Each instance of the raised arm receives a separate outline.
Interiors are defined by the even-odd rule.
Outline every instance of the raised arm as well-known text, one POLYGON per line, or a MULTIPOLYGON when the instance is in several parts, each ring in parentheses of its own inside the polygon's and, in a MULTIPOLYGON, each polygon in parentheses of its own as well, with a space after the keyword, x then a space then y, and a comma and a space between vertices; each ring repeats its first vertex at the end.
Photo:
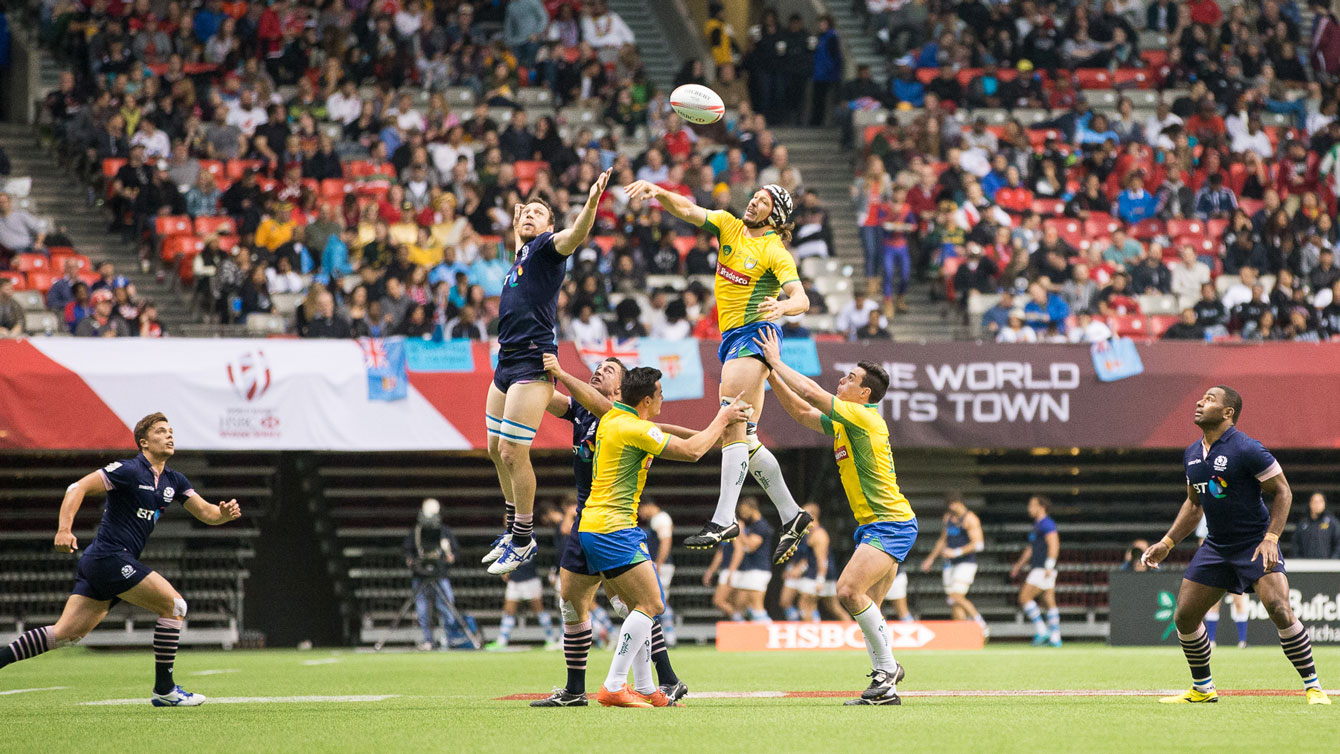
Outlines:
POLYGON ((677 425, 657 423, 657 427, 667 434, 677 438, 688 439, 693 437, 697 432, 695 430, 677 425))
POLYGON ((105 492, 107 488, 101 471, 94 471, 67 487, 58 515, 58 530, 54 539, 54 547, 58 552, 69 553, 78 549, 77 539, 72 532, 74 519, 83 502, 85 496, 94 493, 105 492))
POLYGON ((1160 541, 1150 546, 1142 555, 1142 562, 1150 568, 1157 569, 1161 563, 1175 546, 1193 532, 1203 515, 1198 494, 1188 483, 1186 490, 1186 496, 1172 525, 1160 541))
POLYGON ((590 187, 587 200, 572 227, 564 229, 555 233, 553 239, 556 250, 562 255, 567 256, 572 254, 586 239, 590 232, 595 220, 598 205, 612 171, 612 168, 602 173, 590 187))
POLYGON ((822 413, 796 395, 778 375, 778 371, 774 370, 769 374, 769 382, 776 396, 786 412, 798 423, 807 428, 817 432, 822 432, 822 413))
MULTIPOLYGON (((817 410, 818 414, 826 414, 831 409, 834 396, 821 388, 817 383, 786 365, 782 360, 780 354, 780 341, 775 332, 770 329, 763 329, 753 341, 761 348, 765 361, 772 370, 770 380, 780 380, 802 401, 817 410)), ((791 409, 787 408, 788 412, 801 421, 791 409)))
POLYGON ((241 518, 240 506, 235 499, 215 505, 207 502, 200 495, 194 494, 184 504, 185 509, 199 520, 211 526, 223 524, 241 518))
POLYGON ((581 405, 597 417, 603 417, 613 406, 613 402, 585 381, 579 379, 563 370, 556 355, 550 354, 543 354, 542 359, 544 369, 554 377, 572 396, 581 405))
POLYGON ((772 321, 784 316, 792 316, 805 313, 809 308, 810 302, 799 279, 788 283, 781 288, 786 297, 783 301, 773 297, 766 297, 759 307, 759 311, 763 313, 766 320, 772 321))
POLYGON ((743 421, 747 418, 749 407, 737 397, 729 405, 722 406, 711 424, 706 428, 687 439, 671 436, 660 457, 670 460, 695 462, 712 447, 716 444, 727 425, 736 421, 743 421))
POLYGON ((656 200, 671 215, 690 224, 696 228, 701 228, 707 220, 707 210, 695 204, 689 199, 644 180, 638 180, 624 188, 630 198, 639 198, 645 200, 656 200))

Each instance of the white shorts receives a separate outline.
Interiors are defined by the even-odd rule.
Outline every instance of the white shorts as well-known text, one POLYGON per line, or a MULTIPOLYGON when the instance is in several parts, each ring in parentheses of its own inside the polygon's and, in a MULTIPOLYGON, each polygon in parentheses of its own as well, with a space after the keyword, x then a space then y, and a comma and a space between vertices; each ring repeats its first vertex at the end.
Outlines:
POLYGON ((506 584, 505 591, 505 601, 525 602, 540 598, 542 594, 542 583, 539 577, 524 581, 509 580, 506 584))
POLYGON ((659 578, 662 590, 668 590, 675 573, 675 564, 666 564, 657 567, 657 571, 659 578))
POLYGON ((731 581, 731 586, 737 589, 749 591, 766 592, 772 577, 772 572, 764 570, 750 570, 746 571, 736 571, 731 581))
POLYGON ((977 562, 966 562, 952 565, 946 565, 943 569, 942 578, 944 590, 946 594, 966 595, 974 581, 978 566, 977 562))
POLYGON ((717 573, 717 582, 718 586, 731 585, 730 578, 730 571, 722 570, 717 573))
POLYGON ((823 582, 819 588, 818 597, 832 597, 836 595, 837 582, 834 580, 828 580, 823 582))
POLYGON ((1032 568, 1029 572, 1026 579, 1026 584, 1033 586, 1043 591, 1054 589, 1056 580, 1056 570, 1049 571, 1043 568, 1032 568))
POLYGON ((787 579, 785 585, 799 593, 811 596, 817 596, 819 587, 817 580, 813 578, 803 578, 787 579))
POLYGON ((899 600, 906 599, 908 581, 906 573, 900 570, 897 574, 885 599, 894 600, 899 600))

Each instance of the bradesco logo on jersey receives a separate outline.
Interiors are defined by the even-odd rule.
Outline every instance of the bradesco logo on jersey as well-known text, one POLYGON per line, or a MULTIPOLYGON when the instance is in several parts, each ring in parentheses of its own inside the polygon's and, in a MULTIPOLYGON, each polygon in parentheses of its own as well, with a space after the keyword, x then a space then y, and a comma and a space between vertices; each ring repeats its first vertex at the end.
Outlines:
POLYGON ((718 261, 717 268, 717 275, 735 285, 746 286, 750 285, 750 278, 746 275, 731 268, 718 261))
MULTIPOLYGON (((719 651, 802 650, 845 650, 866 648, 859 625, 853 622, 776 622, 768 624, 722 622, 717 624, 716 646, 719 651)), ((970 650, 983 648, 984 640, 979 626, 973 621, 926 621, 909 623, 889 623, 888 628, 893 649, 930 649, 970 650)))

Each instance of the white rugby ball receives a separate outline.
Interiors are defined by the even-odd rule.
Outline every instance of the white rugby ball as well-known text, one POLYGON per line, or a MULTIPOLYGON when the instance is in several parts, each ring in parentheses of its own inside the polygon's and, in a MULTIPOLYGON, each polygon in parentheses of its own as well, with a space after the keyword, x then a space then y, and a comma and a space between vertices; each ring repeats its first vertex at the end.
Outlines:
POLYGON ((700 125, 715 123, 724 116, 725 106, 719 95, 707 87, 695 84, 686 84, 678 87, 670 94, 670 106, 680 117, 689 122, 700 125))

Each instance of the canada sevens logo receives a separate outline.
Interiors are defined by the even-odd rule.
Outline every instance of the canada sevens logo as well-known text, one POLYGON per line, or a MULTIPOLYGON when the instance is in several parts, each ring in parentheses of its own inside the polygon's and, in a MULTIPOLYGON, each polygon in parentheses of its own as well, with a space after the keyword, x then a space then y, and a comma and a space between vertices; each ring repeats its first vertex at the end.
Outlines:
POLYGON ((258 400, 271 386, 271 372, 268 360, 260 349, 243 353, 227 365, 227 373, 229 380, 237 394, 246 401, 258 400))
POLYGON ((1227 494, 1228 482, 1222 476, 1212 476, 1208 482, 1210 494, 1215 498, 1218 499, 1224 498, 1227 494))

